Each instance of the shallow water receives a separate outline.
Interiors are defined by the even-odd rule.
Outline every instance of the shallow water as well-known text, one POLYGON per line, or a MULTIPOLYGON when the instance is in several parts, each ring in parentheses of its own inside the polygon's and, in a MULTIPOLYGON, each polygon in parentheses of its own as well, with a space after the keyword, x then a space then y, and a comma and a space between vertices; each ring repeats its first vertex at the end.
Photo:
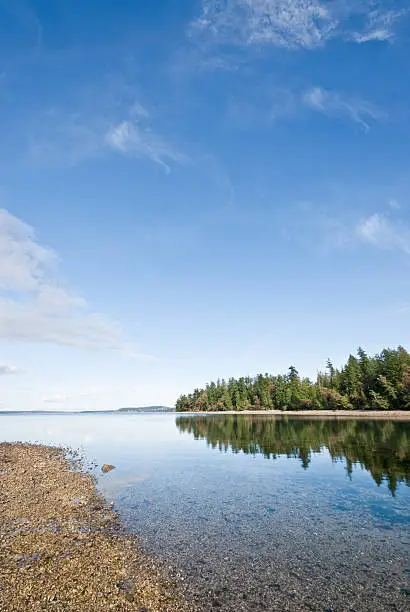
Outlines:
POLYGON ((178 416, 171 414, 99 415, 29 415, 0 417, 0 439, 36 441, 82 447, 90 459, 118 466, 115 470, 99 477, 99 485, 109 500, 114 501, 126 525, 142 538, 148 552, 160 557, 171 575, 182 575, 189 598, 195 600, 201 610, 324 610, 345 611, 405 610, 408 606, 408 571, 410 487, 410 422, 388 421, 313 419, 242 415, 178 416))

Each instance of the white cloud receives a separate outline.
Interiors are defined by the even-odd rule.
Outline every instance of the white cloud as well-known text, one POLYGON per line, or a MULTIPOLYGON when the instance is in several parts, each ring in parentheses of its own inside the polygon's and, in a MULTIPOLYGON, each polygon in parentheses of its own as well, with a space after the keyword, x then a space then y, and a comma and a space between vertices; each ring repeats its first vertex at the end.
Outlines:
POLYGON ((0 339, 4 341, 43 342, 69 346, 131 353, 130 349, 124 341, 119 326, 101 314, 88 311, 86 301, 59 282, 57 266, 58 260, 56 254, 50 249, 40 245, 32 228, 5 210, 0 210, 0 339))
POLYGON ((359 44, 372 41, 387 41, 393 37, 393 33, 390 29, 380 28, 376 29, 363 33, 352 33, 352 38, 359 44))
POLYGON ((407 14, 408 10, 391 10, 383 11, 379 8, 368 13, 365 25, 361 32, 353 32, 351 35, 352 40, 360 44, 371 41, 385 41, 390 40, 395 36, 394 27, 397 22, 407 14))
POLYGON ((121 104, 111 100, 107 106, 102 104, 92 111, 84 109, 80 112, 66 113, 53 108, 36 120, 36 125, 31 129, 29 152, 31 159, 37 162, 50 164, 62 162, 72 165, 110 153, 120 153, 148 159, 162 166, 168 173, 170 169, 170 162, 184 164, 187 159, 152 129, 149 112, 136 100, 127 100, 127 104, 121 104))
POLYGON ((0 288, 15 291, 34 291, 45 279, 47 269, 51 269, 57 260, 54 252, 39 245, 35 240, 32 228, 4 210, 0 210, 0 288))
POLYGON ((384 118, 384 113, 379 109, 370 103, 362 99, 349 97, 337 92, 328 91, 319 87, 312 87, 302 94, 302 102, 311 109, 325 114, 331 116, 337 116, 346 117, 358 123, 367 131, 369 130, 369 120, 379 120, 384 118))
POLYGON ((385 40, 392 37, 394 24, 405 14, 405 10, 389 10, 390 0, 379 2, 372 0, 359 0, 326 2, 322 0, 202 0, 202 14, 190 24, 189 33, 192 38, 200 40, 202 44, 208 40, 218 44, 242 46, 247 45, 271 45, 290 49, 299 48, 311 49, 323 46, 330 38, 338 37, 363 43, 367 40, 385 40), (351 31, 350 20, 364 21, 361 27, 351 31))
POLYGON ((392 221, 383 215, 376 213, 358 222, 356 229, 356 234, 361 241, 381 249, 388 250, 398 250, 410 255, 410 229, 403 224, 392 221))
POLYGON ((172 148, 160 137, 145 127, 141 126, 141 122, 138 118, 133 120, 124 120, 117 124, 109 128, 105 136, 106 142, 110 148, 121 153, 126 153, 148 158, 164 167, 168 173, 171 169, 165 160, 180 163, 184 163, 185 159, 182 155, 172 148))
POLYGON ((250 128, 254 130, 279 121, 302 116, 307 109, 315 112, 319 112, 329 117, 348 119, 357 123, 367 132, 372 122, 379 121, 387 118, 387 114, 371 103, 359 97, 346 94, 342 92, 328 91, 320 87, 312 87, 304 91, 262 83, 254 88, 238 101, 232 100, 228 109, 227 118, 242 129, 250 128))
POLYGON ((213 0, 203 0, 202 13, 200 17, 191 24, 190 30, 191 36, 210 36, 216 43, 242 45, 261 44, 268 44, 290 48, 299 47, 311 48, 318 46, 329 37, 337 24, 329 11, 317 0, 227 0, 220 2, 213 0))
POLYGON ((0 376, 8 375, 12 375, 21 373, 21 370, 15 366, 3 364, 0 364, 0 376))

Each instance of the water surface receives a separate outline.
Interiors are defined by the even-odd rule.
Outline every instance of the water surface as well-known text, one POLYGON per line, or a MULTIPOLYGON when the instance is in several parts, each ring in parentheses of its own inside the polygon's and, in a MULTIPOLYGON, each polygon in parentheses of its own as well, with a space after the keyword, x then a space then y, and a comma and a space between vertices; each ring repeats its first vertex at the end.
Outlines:
POLYGON ((408 568, 410 487, 410 423, 401 421, 342 420, 275 417, 268 415, 199 415, 55 415, 1 416, 1 439, 36 441, 82 447, 90 459, 116 465, 117 469, 99 478, 99 485, 108 498, 116 504, 126 525, 140 536, 148 552, 161 558, 170 574, 183 576, 188 595, 204 610, 323 610, 345 611, 405 610, 408 605, 408 568))

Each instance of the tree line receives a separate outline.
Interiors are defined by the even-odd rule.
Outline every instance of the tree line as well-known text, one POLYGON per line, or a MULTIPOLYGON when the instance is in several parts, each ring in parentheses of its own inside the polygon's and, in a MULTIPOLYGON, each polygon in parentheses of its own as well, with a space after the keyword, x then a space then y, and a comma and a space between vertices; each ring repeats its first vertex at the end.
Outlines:
POLYGON ((301 377, 295 367, 291 366, 287 374, 281 375, 260 374, 255 377, 232 378, 209 383, 203 389, 196 389, 188 395, 181 395, 176 402, 177 412, 268 410, 410 410, 410 355, 401 345, 397 349, 386 349, 371 357, 360 347, 357 352, 357 356, 350 355, 345 365, 339 370, 328 359, 325 371, 318 373, 315 381, 301 377))
POLYGON ((204 416, 193 417, 179 416, 176 420, 176 424, 180 431, 190 433, 197 439, 204 439, 213 448, 217 448, 223 452, 243 453, 253 455, 262 455, 269 460, 285 455, 291 458, 298 458, 305 469, 309 467, 313 453, 320 453, 325 447, 334 461, 345 461, 347 474, 352 478, 354 465, 359 465, 371 474, 377 485, 386 482, 393 496, 400 482, 410 486, 410 422, 358 420, 354 419, 344 420, 299 418, 290 420, 286 418, 276 419, 265 418, 261 415, 244 415, 239 418, 235 415, 219 415, 211 418, 204 416))

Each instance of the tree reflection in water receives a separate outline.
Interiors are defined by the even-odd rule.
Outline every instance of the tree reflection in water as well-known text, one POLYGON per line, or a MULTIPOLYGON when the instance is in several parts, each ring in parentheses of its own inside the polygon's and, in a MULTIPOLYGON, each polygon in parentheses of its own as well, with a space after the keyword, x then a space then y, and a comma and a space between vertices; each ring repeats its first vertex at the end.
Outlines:
POLYGON ((177 417, 176 424, 180 431, 193 434, 196 439, 204 439, 213 448, 218 448, 222 451, 241 452, 254 455, 260 454, 269 459, 275 459, 282 455, 300 459, 304 468, 308 468, 311 460, 312 453, 318 453, 325 449, 329 451, 333 461, 345 461, 348 473, 352 475, 354 465, 358 465, 370 472, 377 485, 386 481, 393 497, 399 483, 405 483, 410 487, 410 422, 402 421, 341 420, 327 419, 292 419, 285 417, 277 418, 255 415, 212 415, 208 416, 177 417))

